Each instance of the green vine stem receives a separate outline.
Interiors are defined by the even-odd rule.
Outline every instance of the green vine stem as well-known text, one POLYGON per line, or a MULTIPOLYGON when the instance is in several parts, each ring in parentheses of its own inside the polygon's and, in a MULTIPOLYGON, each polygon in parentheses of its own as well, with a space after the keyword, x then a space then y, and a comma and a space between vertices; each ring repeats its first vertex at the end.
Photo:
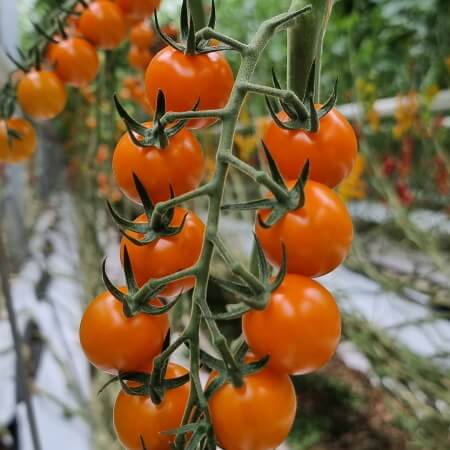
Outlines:
MULTIPOLYGON (((167 113, 161 120, 162 124, 177 120, 195 117, 216 117, 222 120, 221 135, 216 157, 216 169, 211 181, 194 191, 157 204, 154 209, 151 223, 156 223, 161 215, 169 208, 199 196, 208 196, 209 204, 205 235, 201 256, 195 266, 160 279, 150 280, 135 293, 129 301, 136 304, 143 302, 158 288, 171 281, 194 275, 196 279, 196 285, 193 293, 190 319, 184 331, 155 361, 151 381, 156 387, 164 378, 164 372, 170 357, 175 350, 185 343, 189 344, 190 358, 191 390, 182 425, 186 425, 193 417, 210 423, 209 412, 206 397, 200 382, 200 322, 205 321, 214 346, 219 353, 224 363, 226 371, 234 385, 239 386, 243 383, 242 374, 226 339, 220 331, 207 302, 207 291, 212 260, 216 249, 228 263, 232 271, 251 286, 255 292, 264 291, 265 287, 251 271, 234 260, 233 256, 219 237, 218 230, 223 198, 229 167, 233 165, 281 197, 287 194, 264 172, 254 170, 232 154, 235 133, 241 109, 248 94, 253 93, 275 97, 291 102, 296 109, 308 115, 307 110, 296 94, 288 91, 251 83, 252 78, 259 60, 267 44, 277 31, 285 30, 299 17, 311 10, 311 6, 306 6, 296 11, 283 14, 264 22, 248 45, 235 41, 231 38, 214 33, 214 37, 235 47, 241 54, 242 60, 228 104, 222 110, 212 111, 195 111, 176 113, 167 113)), ((207 449, 216 449, 213 433, 210 428, 207 433, 207 449)), ((181 432, 176 439, 176 448, 184 448, 184 436, 181 432)), ((202 36, 211 36, 211 29, 204 28, 197 33, 202 36)))
POLYGON ((26 410, 26 412, 30 428, 31 439, 34 450, 41 450, 39 435, 36 420, 36 416, 33 405, 30 384, 30 378, 26 368, 22 338, 19 330, 10 289, 9 278, 10 271, 9 270, 6 250, 4 244, 2 227, 0 222, 0 278, 3 295, 6 305, 7 312, 12 334, 16 361, 17 372, 16 377, 17 383, 21 384, 26 410))
POLYGON ((292 26, 288 31, 288 57, 287 64, 288 68, 287 83, 288 89, 296 93, 299 98, 303 98, 307 85, 309 70, 313 62, 316 61, 315 94, 314 100, 317 104, 320 100, 320 86, 321 58, 323 43, 328 23, 332 10, 334 0, 314 0, 310 1, 302 0, 293 0, 290 9, 291 11, 295 11, 311 3, 313 7, 311 14, 306 15, 299 18, 296 25, 292 26))
POLYGON ((195 25, 196 29, 200 29, 206 26, 206 16, 204 7, 203 2, 203 0, 190 0, 188 1, 189 7, 189 9, 192 15, 195 25))

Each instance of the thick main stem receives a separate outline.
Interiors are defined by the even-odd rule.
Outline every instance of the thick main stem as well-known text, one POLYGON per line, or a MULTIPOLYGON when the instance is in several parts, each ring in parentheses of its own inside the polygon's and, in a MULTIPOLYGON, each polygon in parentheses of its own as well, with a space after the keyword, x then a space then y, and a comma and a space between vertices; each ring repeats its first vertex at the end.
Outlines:
POLYGON ((7 256, 3 241, 2 227, 0 223, 0 277, 2 289, 4 296, 10 325, 12 334, 16 359, 17 371, 16 375, 17 383, 21 385, 22 390, 25 403, 27 416, 30 428, 32 442, 34 450, 41 450, 40 441, 36 422, 36 418, 32 402, 29 381, 29 376, 25 367, 23 352, 23 345, 15 314, 9 283, 9 270, 7 256))
POLYGON ((310 14, 299 17, 297 24, 288 30, 288 61, 287 59, 288 72, 287 81, 288 89, 296 93, 301 100, 304 97, 310 68, 314 60, 316 61, 315 96, 314 100, 317 104, 320 100, 320 76, 322 48, 326 30, 331 13, 334 0, 292 0, 290 11, 294 11, 300 9, 308 4, 312 4, 313 8, 310 14))

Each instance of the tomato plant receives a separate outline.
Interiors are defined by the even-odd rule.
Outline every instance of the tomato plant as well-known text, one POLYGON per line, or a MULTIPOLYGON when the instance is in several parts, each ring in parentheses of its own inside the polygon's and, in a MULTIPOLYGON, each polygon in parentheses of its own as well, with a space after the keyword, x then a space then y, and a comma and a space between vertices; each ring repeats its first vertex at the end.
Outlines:
MULTIPOLYGON (((80 324, 80 342, 87 359, 97 368, 114 375, 120 372, 151 371, 154 357, 160 353, 165 338, 169 328, 169 324, 167 314, 157 315, 140 314, 133 317, 126 317, 123 306, 113 295, 106 291, 102 293, 93 300, 85 311, 80 324)), ((149 302, 154 306, 163 306, 159 300, 153 300, 149 302)), ((122 292, 126 292, 126 288, 121 288, 122 292)))
POLYGON ((32 156, 36 149, 37 142, 36 133, 32 125, 26 120, 19 118, 11 118, 7 120, 0 120, 0 161, 13 162, 21 162, 27 160, 32 156))
MULTIPOLYGON (((197 187, 201 182, 204 172, 204 158, 200 144, 190 130, 182 130, 170 139, 169 145, 165 148, 149 147, 144 148, 137 145, 132 141, 128 133, 124 134, 119 141, 114 151, 112 164, 115 178, 119 186, 126 196, 136 202, 141 202, 133 180, 133 173, 137 175, 154 202, 164 201, 170 198, 170 187, 172 187, 176 195, 180 195, 197 187)), ((151 127, 153 123, 147 122, 144 126, 151 127)))
POLYGON ((339 342, 341 331, 340 313, 332 295, 316 281, 299 275, 288 274, 278 288, 273 292, 266 308, 261 311, 254 310, 244 314, 242 322, 244 335, 250 347, 258 356, 262 357, 266 355, 270 356, 268 366, 277 371, 293 375, 304 374, 317 370, 325 364, 333 355, 339 342))
MULTIPOLYGON (((123 260, 123 252, 126 245, 135 278, 140 287, 151 279, 158 279, 175 272, 193 266, 199 258, 202 248, 204 233, 204 224, 196 214, 181 208, 175 208, 172 219, 169 225, 174 228, 179 227, 183 224, 181 231, 173 236, 162 237, 146 245, 137 245, 124 237, 121 242, 121 254, 123 260)), ((172 297, 178 295, 182 292, 186 292, 194 287, 195 280, 192 276, 169 284, 163 290, 160 295, 172 297)), ((148 223, 147 215, 142 215, 135 219, 135 223, 148 223)), ((142 238, 141 234, 130 231, 129 236, 136 239, 142 238)))
MULTIPOLYGON (((280 170, 283 176, 288 180, 297 179, 306 161, 310 161, 310 179, 324 184, 331 188, 335 187, 346 177, 350 174, 357 155, 357 140, 352 127, 345 117, 336 109, 332 109, 320 122, 320 129, 316 132, 310 132, 303 130, 291 130, 282 128, 272 121, 265 136, 264 140, 280 170)), ((280 113, 280 120, 285 121, 288 116, 284 113, 280 113)))
POLYGON ((279 266, 282 259, 282 242, 285 246, 287 251, 287 272, 312 277, 317 277, 330 272, 343 262, 347 255, 352 241, 353 233, 352 220, 344 204, 334 191, 322 184, 312 181, 308 181, 304 189, 305 202, 302 207, 289 212, 275 225, 268 228, 263 225, 264 221, 270 215, 270 210, 262 210, 259 214, 259 220, 256 225, 256 233, 269 260, 274 264, 279 266))
MULTIPOLYGON (((214 393, 209 400, 209 408, 214 429, 219 444, 223 449, 244 450, 268 450, 276 448, 286 439, 295 418, 297 403, 296 396, 292 382, 287 375, 276 373, 265 368, 256 373, 245 377, 242 386, 236 387, 231 384, 225 384, 214 393)), ((212 374, 210 382, 216 378, 218 374, 212 374)))
MULTIPOLYGON (((145 78, 146 91, 150 104, 155 108, 158 91, 162 90, 166 97, 167 111, 179 112, 191 110, 199 100, 198 109, 203 110, 220 109, 226 105, 233 85, 233 74, 225 57, 218 52, 205 54, 187 55, 169 46, 160 51, 151 61, 146 71, 145 78)), ((203 128, 212 124, 215 120, 208 118, 194 119, 189 122, 189 127, 194 129, 203 128)))
MULTIPOLYGON (((168 391, 160 404, 155 404, 149 396, 143 396, 129 395, 123 391, 119 393, 114 406, 114 426, 118 437, 122 445, 128 450, 142 450, 144 444, 147 449, 162 450, 169 449, 174 440, 174 436, 161 434, 165 431, 175 429, 180 426, 189 395, 189 384, 184 385, 168 391)), ((184 367, 171 363, 167 366, 166 378, 169 380, 183 375, 188 372, 184 367)))
POLYGON ((106 0, 95 0, 83 11, 78 21, 78 28, 80 32, 86 39, 99 48, 106 49, 113 49, 119 46, 124 39, 127 31, 127 26, 121 9, 113 2, 106 0))
POLYGON ((63 82, 71 86, 80 87, 90 83, 95 79, 99 71, 100 65, 99 59, 95 48, 89 42, 80 38, 75 37, 62 40, 56 43, 50 43, 48 51, 48 59, 53 66, 56 74, 63 82))
POLYGON ((33 70, 25 74, 18 84, 17 89, 17 98, 21 108, 26 114, 35 119, 52 119, 62 112, 67 102, 67 94, 63 84, 59 78, 53 72, 42 70, 33 70))

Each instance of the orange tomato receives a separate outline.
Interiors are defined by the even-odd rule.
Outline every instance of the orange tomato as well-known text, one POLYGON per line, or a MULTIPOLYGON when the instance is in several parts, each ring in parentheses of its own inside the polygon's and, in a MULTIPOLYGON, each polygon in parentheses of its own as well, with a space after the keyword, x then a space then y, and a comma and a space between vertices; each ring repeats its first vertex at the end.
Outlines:
POLYGON ((89 4, 89 6, 83 12, 79 19, 78 27, 83 36, 96 46, 103 49, 113 49, 118 47, 125 38, 127 30, 127 26, 121 9, 115 3, 105 0, 97 0, 89 4))
MULTIPOLYGON (((193 266, 199 259, 202 249, 205 227, 200 218, 193 212, 177 207, 170 225, 172 227, 179 227, 186 215, 186 219, 182 230, 174 236, 162 237, 149 244, 142 246, 135 245, 124 237, 121 242, 121 257, 123 261, 124 245, 127 248, 132 268, 137 284, 141 286, 151 279, 161 278, 173 273, 193 266)), ((159 295, 170 297, 174 297, 193 288, 195 284, 195 277, 189 277, 168 284, 159 295)), ((141 215, 135 219, 135 223, 147 223, 146 215, 141 215)), ((139 233, 127 232, 130 236, 136 239, 143 238, 139 233)))
MULTIPOLYGON (((114 176, 120 188, 128 198, 140 204, 140 200, 134 184, 133 173, 137 175, 154 203, 170 199, 170 185, 174 190, 175 194, 179 195, 195 188, 199 185, 204 173, 204 158, 200 144, 190 130, 183 129, 170 139, 168 147, 160 150, 155 147, 143 148, 133 144, 127 132, 122 136, 114 151, 112 163, 114 176)), ((151 127, 152 123, 148 122, 144 126, 151 127)))
MULTIPOLYGON (((175 436, 161 434, 165 431, 177 428, 181 425, 183 414, 188 401, 190 385, 186 384, 166 392, 162 401, 159 405, 155 405, 150 397, 130 395, 122 391, 118 395, 114 408, 114 425, 118 439, 126 450, 142 450, 141 436, 147 449, 152 450, 169 450, 175 436)), ((188 372, 185 368, 173 363, 169 363, 166 374, 166 379, 180 378, 188 372)))
POLYGON ((0 120, 0 161, 11 162, 21 162, 28 159, 32 156, 36 149, 37 144, 36 133, 32 125, 26 120, 19 118, 12 118, 7 120, 0 120), (12 131, 19 134, 20 138, 12 136, 8 136, 8 130, 12 131))
POLYGON ((100 65, 98 56, 96 50, 90 43, 83 39, 79 38, 69 38, 54 44, 50 44, 48 51, 48 56, 49 60, 54 67, 55 72, 60 79, 65 83, 72 86, 79 87, 86 85, 95 79, 98 73, 100 65))
POLYGON ((128 15, 136 17, 143 17, 151 15, 159 6, 161 0, 117 0, 116 2, 123 12, 128 15))
POLYGON ((67 102, 67 94, 63 84, 59 78, 52 72, 41 70, 32 70, 24 75, 17 85, 17 99, 23 111, 28 115, 36 119, 52 119, 61 113, 64 109, 67 102))
MULTIPOLYGON (((264 140, 282 175, 287 179, 297 179, 306 161, 310 161, 310 179, 325 184, 331 188, 336 187, 343 179, 349 175, 355 162, 358 150, 356 135, 351 125, 339 111, 332 109, 325 117, 320 120, 320 130, 315 133, 302 130, 294 131, 282 129, 272 120, 264 139, 264 140)), ((280 119, 284 122, 287 118, 285 113, 280 113, 280 119)))
MULTIPOLYGON (((169 328, 168 314, 158 315, 152 315, 141 313, 129 318, 124 313, 122 303, 107 291, 95 298, 87 308, 82 318, 80 326, 80 342, 87 359, 97 368, 114 375, 127 372, 150 372, 153 365, 153 359, 160 353, 169 328)), ((159 300, 153 300, 152 304, 156 306, 163 306, 159 300)), ((121 291, 126 293, 126 288, 122 287, 121 291)))
MULTIPOLYGON (((187 55, 171 47, 166 47, 153 58, 148 67, 145 76, 146 93, 151 106, 155 108, 158 91, 162 90, 166 97, 166 111, 178 112, 191 110, 200 99, 198 110, 223 108, 227 103, 234 83, 233 74, 227 61, 221 53, 217 52, 201 55, 187 55)), ((216 121, 213 119, 196 119, 188 121, 188 126, 195 129, 207 127, 216 121)))
MULTIPOLYGON (((209 408, 214 431, 218 442, 221 447, 228 450, 269 450, 277 448, 287 437, 294 421, 296 412, 297 402, 295 391, 290 377, 265 368, 260 371, 245 378, 243 387, 237 388, 230 384, 226 384, 216 391, 209 400, 209 408)), ((214 372, 210 377, 209 383, 218 375, 214 372)))
POLYGON ((266 308, 262 311, 252 310, 243 316, 242 322, 245 339, 254 353, 259 357, 270 356, 269 367, 277 371, 293 375, 305 374, 317 370, 330 360, 337 348, 341 333, 341 323, 339 310, 333 297, 328 290, 312 279, 292 274, 288 274, 278 289, 273 292, 266 308))
MULTIPOLYGON (((347 255, 351 245, 353 234, 352 220, 344 204, 337 194, 325 185, 312 181, 307 181, 305 188, 305 203, 302 208, 289 212, 275 225, 266 229, 257 223, 256 232, 266 256, 271 263, 279 266, 282 258, 282 242, 285 246, 287 254, 287 272, 312 277, 317 277, 330 272, 343 262, 347 255)), ((258 216, 264 221, 270 214, 270 210, 262 210, 258 216)), ((294 183, 289 181, 288 185, 292 187, 294 183)))
POLYGON ((147 49, 141 49, 138 47, 133 45, 130 48, 128 55, 128 62, 130 66, 137 70, 145 71, 153 56, 153 54, 147 49))
POLYGON ((135 46, 143 50, 148 50, 150 46, 154 43, 155 38, 155 34, 152 28, 149 24, 147 20, 146 20, 139 23, 132 27, 130 34, 130 42, 135 46))

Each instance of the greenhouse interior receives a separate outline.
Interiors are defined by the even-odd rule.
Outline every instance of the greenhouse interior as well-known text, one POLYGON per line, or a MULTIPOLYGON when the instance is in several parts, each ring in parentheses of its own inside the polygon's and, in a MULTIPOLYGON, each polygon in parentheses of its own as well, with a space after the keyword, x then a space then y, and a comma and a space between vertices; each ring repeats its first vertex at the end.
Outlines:
POLYGON ((0 0, 0 450, 450 450, 450 2, 445 0, 0 0))

